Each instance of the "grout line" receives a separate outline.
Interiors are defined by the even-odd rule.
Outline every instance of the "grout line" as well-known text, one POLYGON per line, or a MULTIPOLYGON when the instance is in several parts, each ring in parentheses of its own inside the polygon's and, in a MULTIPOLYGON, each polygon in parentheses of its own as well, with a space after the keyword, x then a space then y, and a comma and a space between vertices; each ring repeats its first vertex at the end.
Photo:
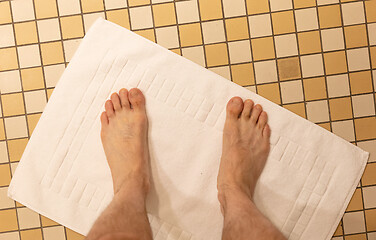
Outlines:
MULTIPOLYGON (((202 20, 200 6, 199 0, 193 0, 196 1, 198 14, 199 16, 199 22, 198 22, 200 27, 201 33, 201 37, 202 45, 198 45, 201 46, 202 46, 203 51, 205 68, 208 68, 207 58, 206 54, 206 50, 205 46, 209 44, 205 44, 204 40, 204 36, 203 32, 202 23, 203 22, 202 20)), ((224 21, 222 19, 223 23, 224 25, 224 21)), ((226 31, 225 33, 225 38, 226 36, 226 31)), ((189 24, 193 24, 191 23, 186 23, 189 24)), ((183 25, 182 23, 181 25, 183 25)), ((192 47, 191 45, 190 47, 192 47)))
MULTIPOLYGON (((225 66, 228 66, 230 77, 230 81, 233 82, 232 76, 233 76, 232 72, 230 55, 229 44, 227 33, 226 20, 229 19, 225 17, 224 7, 223 0, 220 0, 221 9, 222 15, 222 20, 224 28, 225 41, 227 52, 227 58, 228 64, 225 66)), ((247 25, 248 37, 249 35, 249 30, 248 19, 247 21, 247 25)), ((242 17, 237 16, 232 19, 240 18, 239 19, 244 18, 242 17)), ((237 41, 242 41, 245 39, 241 39, 237 41)), ((202 26, 202 23, 200 23, 200 26, 202 26)), ((202 37, 203 35, 203 31, 202 33, 202 37)), ((246 18, 247 20, 247 17, 246 18)))

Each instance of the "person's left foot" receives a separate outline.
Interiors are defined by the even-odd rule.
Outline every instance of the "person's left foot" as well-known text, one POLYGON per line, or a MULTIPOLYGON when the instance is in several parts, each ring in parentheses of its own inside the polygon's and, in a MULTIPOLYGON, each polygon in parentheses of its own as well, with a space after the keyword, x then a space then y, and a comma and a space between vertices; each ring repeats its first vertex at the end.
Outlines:
POLYGON ((102 124, 101 135, 102 142, 109 166, 112 174, 114 190, 115 194, 126 187, 126 192, 141 190, 140 194, 146 196, 150 185, 149 172, 148 123, 145 108, 145 97, 139 89, 133 88, 128 93, 127 89, 121 89, 118 95, 116 92, 111 95, 111 100, 107 100, 105 104, 105 112, 103 112, 100 119, 102 124))

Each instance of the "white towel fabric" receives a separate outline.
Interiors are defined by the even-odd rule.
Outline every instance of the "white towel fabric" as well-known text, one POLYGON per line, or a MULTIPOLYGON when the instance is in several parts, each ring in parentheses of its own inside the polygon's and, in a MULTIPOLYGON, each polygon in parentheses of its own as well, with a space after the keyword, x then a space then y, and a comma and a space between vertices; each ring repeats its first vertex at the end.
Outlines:
POLYGON ((150 124, 149 128, 152 172, 152 189, 147 202, 147 207, 155 239, 220 239, 222 228, 222 218, 217 198, 216 180, 221 153, 222 133, 225 117, 225 107, 228 100, 236 95, 244 99, 249 98, 262 105, 269 116, 269 121, 272 131, 270 156, 255 190, 255 202, 259 209, 290 239, 318 240, 331 238, 360 179, 369 154, 316 125, 178 55, 171 52, 115 24, 99 18, 85 37, 57 85, 26 148, 9 188, 9 196, 30 208, 82 234, 87 234, 95 220, 113 197, 111 176, 100 141, 100 124, 99 117, 105 101, 111 93, 122 88, 139 87, 146 96, 147 108, 150 124))

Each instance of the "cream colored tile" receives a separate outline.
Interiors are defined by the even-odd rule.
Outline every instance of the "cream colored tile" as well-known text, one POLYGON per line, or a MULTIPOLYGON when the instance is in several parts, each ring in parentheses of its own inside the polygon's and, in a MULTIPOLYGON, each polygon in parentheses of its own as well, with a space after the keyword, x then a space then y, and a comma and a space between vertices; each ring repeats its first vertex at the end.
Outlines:
POLYGON ((5 141, 1 141, 0 144, 0 163, 4 163, 9 161, 8 157, 8 153, 7 146, 5 141))
POLYGON ((310 77, 319 76, 324 74, 323 65, 322 54, 317 54, 313 55, 303 56, 301 58, 301 64, 303 77, 310 77))
POLYGON ((318 25, 317 12, 316 8, 309 8, 305 9, 295 10, 295 18, 298 32, 303 31, 313 30, 318 29, 318 25))
POLYGON ((67 239, 65 237, 64 227, 62 226, 55 226, 57 227, 52 227, 44 228, 43 231, 44 240, 63 240, 67 239))
POLYGON ((247 89, 255 93, 257 93, 256 86, 247 86, 249 87, 244 87, 247 89))
POLYGON ((302 83, 301 80, 296 80, 298 81, 293 81, 281 82, 280 85, 281 89, 282 103, 284 104, 289 103, 300 102, 304 100, 303 93, 302 83))
POLYGON ((57 40, 61 39, 60 29, 59 22, 57 18, 53 18, 51 19, 41 20, 37 21, 38 30, 39 38, 40 42, 44 42, 57 40))
POLYGON ((229 49, 230 63, 232 64, 239 63, 248 62, 252 61, 250 45, 250 41, 248 40, 242 40, 244 41, 229 42, 228 45, 229 49))
POLYGON ((148 28, 152 28, 153 26, 153 22, 151 8, 150 6, 145 6, 141 7, 130 8, 129 11, 129 12, 131 20, 131 24, 132 30, 143 29, 148 28))
POLYGON ((365 70, 370 68, 369 55, 368 48, 357 48, 359 49, 355 49, 347 50, 347 57, 349 69, 349 71, 352 71, 365 70))
POLYGON ((40 227, 40 224, 39 215, 35 212, 26 207, 24 208, 19 208, 18 207, 17 212, 19 223, 19 228, 22 229, 28 229, 33 228, 40 227))
POLYGON ((7 138, 10 139, 25 137, 27 137, 27 131, 26 120, 25 116, 18 116, 16 117, 12 117, 6 118, 4 119, 4 123, 7 134, 7 138))
POLYGON ((219 67, 210 68, 208 69, 223 77, 229 80, 231 79, 230 69, 229 66, 223 66, 219 67))
POLYGON ((348 120, 344 121, 340 121, 332 122, 332 132, 337 135, 348 141, 355 141, 354 128, 353 121, 351 120, 348 120))
POLYGON ((376 232, 369 232, 368 234, 367 232, 368 240, 376 240, 376 232))
POLYGON ((15 22, 17 22, 31 20, 35 19, 34 11, 33 2, 32 0, 18 0, 16 1, 10 1, 12 10, 13 20, 15 22))
POLYGON ((57 0, 59 12, 60 16, 63 16, 77 14, 81 13, 81 9, 80 2, 79 0, 57 0))
POLYGON ((0 34, 1 38, 0 39, 0 48, 4 47, 8 47, 13 46, 15 45, 13 28, 11 24, 6 24, 8 25, 0 25, 0 34))
POLYGON ((369 140, 367 141, 358 142, 357 145, 357 146, 370 153, 370 155, 368 161, 369 162, 375 162, 376 160, 376 140, 369 140))
POLYGON ((19 63, 21 68, 32 67, 41 65, 40 54, 39 46, 35 44, 36 45, 29 45, 25 46, 17 47, 17 50, 19 58, 19 63))
POLYGON ((8 187, 1 187, 0 190, 0 209, 13 208, 15 207, 15 202, 7 196, 8 187))
POLYGON ((353 107, 354 117, 361 117, 375 115, 375 106, 373 94, 363 94, 365 95, 360 95, 352 96, 352 103, 353 107))
POLYGON ((362 189, 363 191, 364 207, 367 208, 375 208, 376 206, 376 186, 372 186, 370 187, 365 187, 362 189))
POLYGON ((10 164, 11 168, 12 176, 14 176, 14 174, 18 165, 18 162, 15 162, 10 164))
POLYGON ((249 22, 250 32, 251 38, 261 37, 265 36, 269 36, 272 35, 272 31, 271 18, 270 14, 261 14, 263 15, 259 15, 249 16, 249 22))
POLYGON ((342 9, 343 22, 345 26, 347 25, 351 25, 356 24, 365 23, 365 19, 364 10, 363 1, 356 1, 358 2, 346 3, 341 5, 342 9))
POLYGON ((16 232, 0 233, 0 240, 20 240, 19 236, 19 232, 18 231, 16 232))
POLYGON ((327 85, 328 93, 329 97, 334 97, 347 96, 350 94, 349 85, 348 75, 346 74, 343 74, 339 75, 327 76, 327 85))
POLYGON ((344 213, 343 222, 344 232, 345 234, 349 234, 361 232, 364 232, 365 230, 364 215, 362 211, 358 212, 344 213))
POLYGON ((101 18, 105 19, 105 13, 103 12, 98 12, 96 13, 84 14, 83 16, 84 26, 85 32, 89 32, 88 31, 94 22, 99 18, 101 18))
POLYGON ((196 47, 182 48, 182 56, 204 67, 205 67, 205 65, 204 50, 202 46, 198 46, 196 47))
POLYGON ((282 57, 293 56, 298 55, 297 40, 296 35, 294 34, 286 34, 288 35, 283 35, 275 36, 274 38, 275 42, 276 52, 278 58, 282 57))
POLYGON ((53 65, 44 67, 44 72, 45 76, 46 86, 48 88, 55 87, 57 83, 65 69, 65 64, 59 64, 57 65, 53 65))
POLYGON ((203 22, 202 24, 202 27, 204 42, 206 44, 221 42, 225 41, 225 37, 224 24, 223 20, 218 20, 216 21, 203 22))
POLYGON ((70 62, 80 43, 81 43, 82 39, 76 39, 72 40, 67 40, 63 42, 64 49, 65 59, 66 62, 70 62))
POLYGON ((376 45, 376 23, 371 23, 373 24, 368 24, 368 30, 369 44, 372 45, 376 45))
POLYGON ((293 8, 292 1, 293 0, 270 0, 270 4, 271 10, 272 12, 277 11, 292 9, 293 8))
POLYGON ((222 0, 223 7, 225 18, 230 17, 241 16, 246 15, 245 5, 245 1, 243 0, 222 0))
POLYGON ((327 100, 322 100, 320 101, 306 102, 307 118, 308 120, 315 123, 320 122, 325 122, 329 121, 329 113, 327 100))
POLYGON ((344 46, 343 28, 334 28, 332 29, 327 29, 321 30, 321 35, 322 41, 323 51, 330 51, 344 49, 345 45, 344 46))
POLYGON ((121 8, 127 7, 127 1, 121 0, 104 0, 105 9, 108 10, 116 9, 121 8))
POLYGON ((177 18, 179 24, 186 23, 190 23, 199 21, 199 17, 197 1, 178 1, 174 4, 176 4, 177 18))
POLYGON ((44 90, 40 90, 36 91, 29 91, 24 93, 26 109, 27 114, 41 112, 43 112, 43 110, 47 102, 46 98, 46 94, 44 90))
POLYGON ((275 82, 278 80, 276 66, 276 62, 275 60, 271 60, 269 61, 255 62, 254 65, 256 79, 255 79, 257 84, 264 83, 275 82))
POLYGON ((168 49, 174 48, 178 48, 179 46, 179 42, 178 35, 177 26, 171 26, 169 27, 164 27, 155 29, 156 33, 156 39, 158 44, 168 49))
POLYGON ((19 70, 16 70, 12 71, 0 72, 0 91, 2 94, 6 93, 10 93, 17 92, 21 91, 21 84, 19 70))

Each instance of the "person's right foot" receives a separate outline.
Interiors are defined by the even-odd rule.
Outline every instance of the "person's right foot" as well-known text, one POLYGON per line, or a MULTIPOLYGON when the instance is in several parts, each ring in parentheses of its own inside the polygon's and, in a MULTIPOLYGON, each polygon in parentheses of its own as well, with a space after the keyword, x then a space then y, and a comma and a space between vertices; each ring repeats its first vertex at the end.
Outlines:
POLYGON ((217 183, 219 200, 222 205, 227 192, 242 192, 252 199, 256 183, 265 165, 270 149, 269 141, 271 132, 267 120, 267 115, 258 104, 254 106, 253 100, 248 99, 244 101, 239 97, 233 97, 227 104, 226 120, 223 132, 223 148, 217 183))

